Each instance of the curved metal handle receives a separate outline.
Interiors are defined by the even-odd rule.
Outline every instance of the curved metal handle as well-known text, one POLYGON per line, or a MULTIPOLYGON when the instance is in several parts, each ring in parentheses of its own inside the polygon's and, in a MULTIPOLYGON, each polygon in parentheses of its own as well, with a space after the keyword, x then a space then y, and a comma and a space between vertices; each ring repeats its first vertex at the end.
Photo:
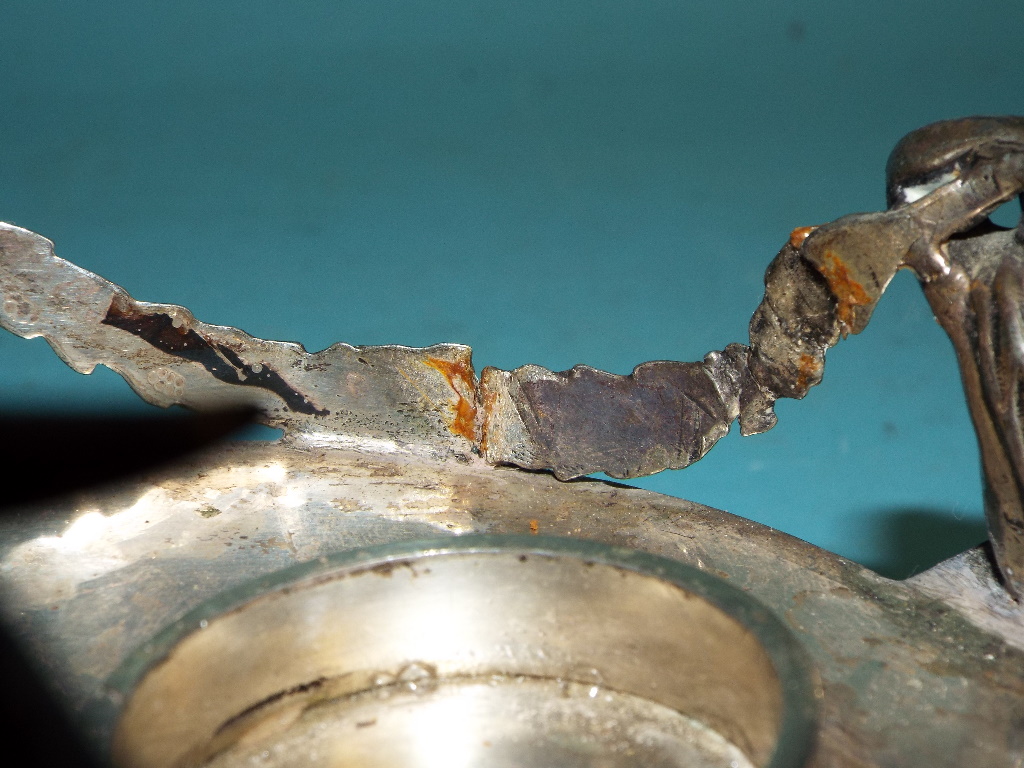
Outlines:
POLYGON ((751 319, 749 345, 731 344, 697 362, 649 361, 623 377, 583 366, 557 373, 532 365, 509 371, 486 369, 477 381, 466 346, 440 345, 431 348, 334 346, 313 354, 296 345, 255 339, 235 329, 201 323, 181 307, 135 301, 120 288, 55 256, 48 240, 10 225, 0 225, 0 325, 24 337, 44 336, 68 363, 83 373, 102 363, 121 373, 143 397, 159 405, 182 404, 198 409, 243 403, 255 408, 262 422, 284 429, 290 439, 320 446, 353 446, 467 460, 475 452, 491 463, 549 470, 562 480, 599 471, 624 479, 687 466, 702 457, 738 418, 743 434, 765 431, 775 425, 774 403, 779 397, 801 398, 821 380, 826 351, 847 335, 861 332, 897 269, 914 270, 940 323, 954 342, 981 450, 987 487, 986 507, 996 558, 1011 594, 1024 597, 1024 227, 1006 231, 989 223, 988 213, 1024 190, 1024 118, 970 118, 927 126, 901 140, 889 160, 887 186, 890 210, 847 216, 822 226, 795 229, 765 274, 765 296, 751 319))

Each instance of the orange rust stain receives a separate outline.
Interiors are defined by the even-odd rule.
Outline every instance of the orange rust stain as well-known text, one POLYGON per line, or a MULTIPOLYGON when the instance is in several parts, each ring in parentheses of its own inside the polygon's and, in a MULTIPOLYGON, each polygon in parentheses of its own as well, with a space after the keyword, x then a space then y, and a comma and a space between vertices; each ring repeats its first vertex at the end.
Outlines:
POLYGON ((821 367, 821 363, 812 355, 802 354, 798 362, 798 368, 797 387, 800 389, 807 389, 811 379, 816 377, 820 373, 821 367))
POLYGON ((847 265, 831 251, 825 251, 823 263, 818 269, 828 283, 837 303, 836 311, 839 321, 848 329, 853 326, 853 314, 855 307, 870 304, 871 300, 863 286, 851 277, 847 265))
POLYGON ((814 226, 806 226, 793 229, 789 237, 789 244, 795 248, 800 248, 803 243, 812 231, 813 231, 818 227, 814 226))
POLYGON ((461 436, 475 443, 477 439, 476 417, 477 411, 475 403, 466 397, 466 392, 474 396, 476 389, 475 378, 471 368, 463 363, 449 361, 432 357, 428 357, 424 364, 436 370, 442 374, 458 397, 457 401, 454 407, 454 418, 449 426, 450 431, 461 436))
POLYGON ((536 519, 532 519, 529 521, 530 533, 536 535, 539 531, 539 521, 536 519))

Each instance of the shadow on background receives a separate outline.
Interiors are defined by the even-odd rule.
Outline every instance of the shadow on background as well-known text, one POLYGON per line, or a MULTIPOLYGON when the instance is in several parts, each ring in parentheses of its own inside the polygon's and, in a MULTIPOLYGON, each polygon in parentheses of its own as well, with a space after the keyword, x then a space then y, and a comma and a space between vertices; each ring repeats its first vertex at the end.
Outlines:
POLYGON ((877 513, 875 525, 875 537, 878 556, 861 563, 881 575, 895 579, 906 579, 987 540, 987 530, 983 520, 971 519, 948 510, 913 508, 899 508, 877 513))

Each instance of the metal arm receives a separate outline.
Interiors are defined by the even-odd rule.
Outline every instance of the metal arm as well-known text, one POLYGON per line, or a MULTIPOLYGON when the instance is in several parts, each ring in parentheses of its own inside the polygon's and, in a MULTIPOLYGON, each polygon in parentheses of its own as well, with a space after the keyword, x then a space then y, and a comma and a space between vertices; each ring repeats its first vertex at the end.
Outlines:
POLYGON ((1011 594, 1024 596, 1024 435, 1020 414, 1024 389, 1024 229, 1002 231, 987 222, 988 213, 1024 190, 1024 118, 975 118, 936 124, 912 133, 899 143, 888 164, 889 211, 846 216, 823 226, 795 229, 765 274, 765 296, 751 319, 749 345, 732 344, 693 363, 659 361, 642 364, 625 377, 582 366, 558 373, 531 365, 507 372, 487 367, 477 380, 467 347, 443 344, 432 348, 335 346, 311 355, 299 345, 256 339, 235 329, 201 323, 183 308, 135 301, 122 289, 55 256, 50 241, 20 228, 0 224, 0 324, 23 337, 44 336, 67 363, 83 373, 102 363, 122 374, 142 397, 159 405, 181 404, 202 410, 240 403, 256 409, 264 423, 284 429, 288 440, 381 448, 465 460, 481 454, 489 463, 550 470, 562 480, 599 471, 625 479, 688 465, 702 457, 738 418, 743 435, 765 431, 775 425, 774 403, 779 397, 801 398, 821 380, 826 351, 846 335, 862 331, 896 270, 909 267, 917 274, 937 318, 954 342, 980 446, 987 487, 986 509, 998 563, 1011 594))

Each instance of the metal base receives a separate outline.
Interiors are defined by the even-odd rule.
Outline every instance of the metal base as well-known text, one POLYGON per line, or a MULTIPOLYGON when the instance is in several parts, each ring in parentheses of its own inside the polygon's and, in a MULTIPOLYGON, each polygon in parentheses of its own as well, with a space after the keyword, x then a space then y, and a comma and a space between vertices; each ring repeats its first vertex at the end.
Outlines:
POLYGON ((469 536, 435 543, 394 545, 342 554, 255 581, 198 608, 126 662, 112 683, 129 697, 115 739, 115 763, 136 768, 196 765, 240 766, 267 761, 272 765, 375 766, 488 766, 749 765, 794 768, 803 765, 814 738, 815 688, 805 653, 786 628, 756 601, 715 577, 664 558, 591 542, 524 536, 469 536))

